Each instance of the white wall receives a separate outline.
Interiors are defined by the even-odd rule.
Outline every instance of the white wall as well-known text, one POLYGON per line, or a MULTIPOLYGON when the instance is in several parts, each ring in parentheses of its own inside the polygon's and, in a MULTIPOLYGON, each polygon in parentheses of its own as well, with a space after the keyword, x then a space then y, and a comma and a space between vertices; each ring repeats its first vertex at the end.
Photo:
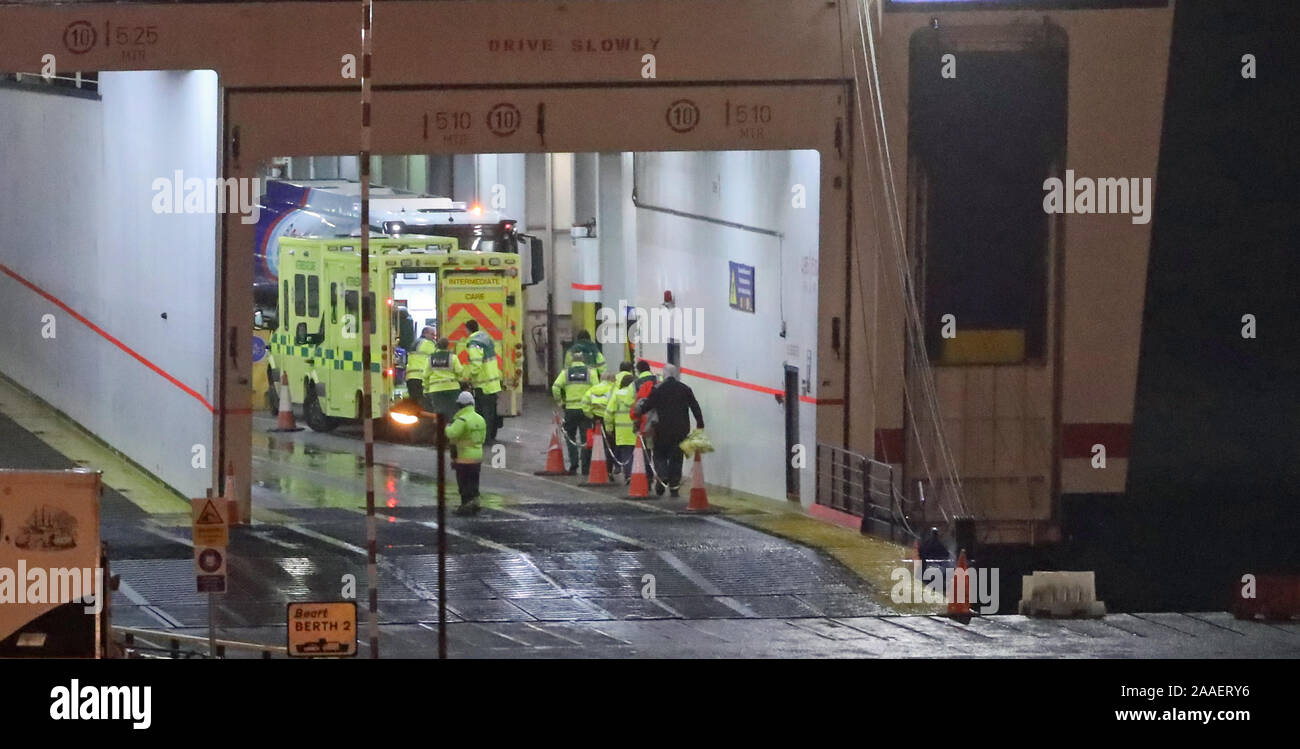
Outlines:
MULTIPOLYGON (((0 208, 0 261, 55 297, 212 404, 216 216, 210 215, 154 214, 152 181, 182 169, 185 177, 214 178, 217 168, 218 86, 215 72, 101 73, 102 102, 0 89, 0 193, 8 198, 0 208)), ((26 287, 0 274, 0 369, 185 495, 201 496, 210 483, 210 469, 192 467, 192 445, 203 445, 210 462, 213 416, 210 408, 26 287), (43 339, 41 320, 46 313, 56 316, 56 338, 43 339)))
MULTIPOLYGON (((703 310, 701 351, 691 354, 683 343, 682 366, 688 369, 783 391, 784 361, 800 368, 800 378, 815 383, 816 373, 807 369, 816 359, 817 278, 800 272, 806 258, 818 257, 819 160, 816 151, 791 152, 729 152, 637 154, 638 202, 780 232, 780 238, 641 208, 631 210, 630 184, 622 185, 621 235, 634 221, 634 268, 636 305, 651 307, 661 305, 664 289, 671 289, 680 309, 703 310), (755 267, 755 313, 741 312, 729 307, 729 260, 755 267), (792 206, 792 187, 806 187, 806 208, 792 206)), ((695 390, 717 452, 707 458, 707 481, 771 498, 785 498, 783 407, 769 394, 687 375, 683 380, 695 390)), ((802 474, 801 491, 805 503, 811 503, 813 488, 812 457, 815 445, 815 405, 800 403, 800 441, 807 446, 809 466, 802 474)), ((646 357, 664 361, 667 346, 661 341, 644 347, 646 357)), ((609 277, 605 302, 617 304, 620 278, 609 277)), ((631 182, 630 157, 623 174, 631 182)), ((615 173, 612 168, 601 172, 608 179, 615 173)), ((607 182, 601 186, 602 195, 612 188, 607 182)))
POLYGON ((513 219, 522 227, 530 226, 528 202, 525 198, 525 154, 487 154, 478 156, 477 177, 478 181, 478 202, 488 209, 500 211, 505 217, 513 219), (499 205, 493 202, 499 199, 499 205))

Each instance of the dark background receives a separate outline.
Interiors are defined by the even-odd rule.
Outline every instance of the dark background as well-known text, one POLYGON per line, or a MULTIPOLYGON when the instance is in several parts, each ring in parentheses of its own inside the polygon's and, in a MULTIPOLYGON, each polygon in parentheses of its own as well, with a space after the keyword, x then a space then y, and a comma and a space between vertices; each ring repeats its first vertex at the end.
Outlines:
POLYGON ((1300 122, 1299 10, 1293 2, 1228 2, 1195 0, 1177 3, 1155 211, 1142 343, 1126 514, 1139 523, 1135 547, 1154 566, 1168 568, 1167 584, 1150 595, 1168 605, 1208 603, 1203 578, 1177 574, 1177 567, 1204 568, 1213 581, 1251 571, 1300 570, 1300 370, 1297 217, 1300 212, 1300 145, 1295 134, 1300 122), (1257 57, 1257 79, 1241 78, 1241 56, 1248 53, 1257 57), (1243 314, 1257 317, 1257 339, 1241 338, 1243 314))
MULTIPOLYGON (((1181 0, 1176 3, 1153 217, 1128 483, 1125 494, 1065 495, 1060 506, 1065 543, 1052 547, 982 548, 977 563, 1003 569, 1004 601, 1013 607, 1019 596, 1019 575, 1035 569, 1091 569, 1097 572, 1099 597, 1113 610, 1222 610, 1229 607, 1244 573, 1300 572, 1300 264, 1295 261, 1300 243, 1300 0, 1181 0), (1242 339, 1242 316, 1255 315, 1256 339, 1242 339), (1244 54, 1256 56, 1256 78, 1241 78, 1244 54)), ((912 77, 910 143, 914 158, 932 166, 925 286, 929 354, 938 355, 939 315, 954 311, 965 328, 997 327, 1026 329, 1029 357, 1041 354, 1043 301, 1031 292, 1045 286, 1040 260, 1046 222, 1041 211, 1042 178, 1064 146, 1035 134, 1061 132, 1064 104, 1049 95, 1060 88, 1065 63, 1049 44, 1038 56, 1015 54, 964 55, 961 80, 912 77)), ((911 51, 931 60, 938 53, 921 32, 911 51)))
POLYGON ((1295 133, 1300 124, 1300 2, 1273 1, 1182 0, 1176 4, 1164 128, 1158 172, 1127 496, 1099 498, 1073 530, 1083 560, 1105 553, 1106 569, 1099 568, 1099 587, 1115 608, 1139 605, 1147 610, 1226 608, 1242 573, 1300 572, 1300 305, 1297 239, 1300 235, 1300 144, 1295 133), (1255 54, 1257 79, 1242 79, 1242 55, 1255 54), (1257 317, 1257 339, 1241 338, 1244 314, 1257 317))

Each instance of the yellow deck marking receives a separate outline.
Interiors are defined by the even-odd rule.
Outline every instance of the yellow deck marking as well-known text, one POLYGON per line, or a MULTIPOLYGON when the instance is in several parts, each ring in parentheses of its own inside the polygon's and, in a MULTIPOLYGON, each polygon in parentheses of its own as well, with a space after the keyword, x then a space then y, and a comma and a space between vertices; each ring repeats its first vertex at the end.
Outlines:
MULTIPOLYGON (((891 601, 890 592, 896 583, 891 578, 892 571, 899 566, 911 567, 904 560, 911 556, 911 549, 886 540, 856 532, 808 515, 798 505, 784 506, 777 500, 748 496, 710 485, 708 489, 710 504, 722 509, 727 520, 741 524, 824 551, 843 564, 871 586, 876 602, 889 609, 905 614, 939 614, 945 607, 928 604, 898 604, 891 601)), ((920 581, 913 580, 913 600, 920 600, 922 588, 920 581)))
POLYGON ((155 477, 132 463, 122 455, 67 417, 59 413, 6 377, 0 374, 0 411, 53 449, 82 466, 102 472, 104 484, 119 492, 134 504, 150 514, 187 512, 188 502, 155 477))

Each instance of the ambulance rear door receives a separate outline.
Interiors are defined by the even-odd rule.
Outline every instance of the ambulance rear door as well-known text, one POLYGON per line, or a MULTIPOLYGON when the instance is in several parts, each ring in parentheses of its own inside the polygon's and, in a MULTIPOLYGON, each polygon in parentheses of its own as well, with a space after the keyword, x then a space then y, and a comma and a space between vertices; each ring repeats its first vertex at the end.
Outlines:
POLYGON ((507 281, 504 270, 461 268, 451 267, 443 268, 439 278, 440 334, 446 336, 460 354, 462 364, 468 364, 468 354, 464 350, 464 344, 469 335, 465 325, 471 318, 479 323, 480 329, 488 333, 494 342, 503 378, 508 379, 505 335, 508 325, 506 315, 507 281))

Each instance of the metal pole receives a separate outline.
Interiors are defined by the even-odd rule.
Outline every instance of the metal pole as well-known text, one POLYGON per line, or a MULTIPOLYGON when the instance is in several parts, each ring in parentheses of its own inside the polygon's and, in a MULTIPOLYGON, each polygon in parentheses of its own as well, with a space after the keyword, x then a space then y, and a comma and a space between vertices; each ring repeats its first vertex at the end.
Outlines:
POLYGON ((545 157, 545 169, 547 186, 546 197, 546 209, 547 213, 546 224, 546 242, 552 245, 552 251, 549 257, 544 257, 544 264, 549 261, 549 267, 546 271, 546 323, 547 327, 546 376, 543 386, 553 381, 556 376, 556 342, 558 338, 556 334, 556 318, 554 300, 556 289, 555 283, 556 251, 553 196, 554 189, 553 174, 553 154, 547 153, 545 157))
POLYGON ((871 493, 869 465, 868 460, 864 457, 859 460, 861 476, 862 508, 862 520, 860 526, 860 533, 864 534, 869 532, 872 528, 872 514, 874 510, 871 493))
POLYGON ((438 432, 436 437, 437 451, 437 535, 438 557, 438 658, 445 660, 447 651, 446 644, 446 542, 445 521, 446 491, 445 474, 446 436, 443 414, 438 414, 435 422, 438 432))
POLYGON ((208 631, 209 649, 210 657, 216 657, 217 653, 215 637, 215 626, 213 608, 214 602, 213 597, 214 595, 210 590, 207 595, 208 613, 208 631))
MULTIPOLYGON (((213 594, 210 590, 207 594, 208 631, 209 649, 210 657, 216 658, 215 633, 215 623, 213 607, 214 601, 213 594)), ((205 491, 205 497, 210 499, 214 496, 214 492, 211 488, 205 491)))
POLYGON ((370 86, 372 34, 372 0, 363 0, 361 85, 362 105, 361 149, 359 153, 361 246, 360 274, 361 278, 362 355, 362 418, 363 422, 367 555, 367 582, 369 602, 369 617, 368 628, 371 659, 379 658, 377 553, 374 484, 374 426, 372 418, 371 332, 377 305, 371 303, 369 186, 371 167, 371 97, 370 86))
POLYGON ((818 442, 815 447, 815 468, 814 503, 822 503, 823 497, 822 490, 823 486, 822 475, 822 445, 818 442))

